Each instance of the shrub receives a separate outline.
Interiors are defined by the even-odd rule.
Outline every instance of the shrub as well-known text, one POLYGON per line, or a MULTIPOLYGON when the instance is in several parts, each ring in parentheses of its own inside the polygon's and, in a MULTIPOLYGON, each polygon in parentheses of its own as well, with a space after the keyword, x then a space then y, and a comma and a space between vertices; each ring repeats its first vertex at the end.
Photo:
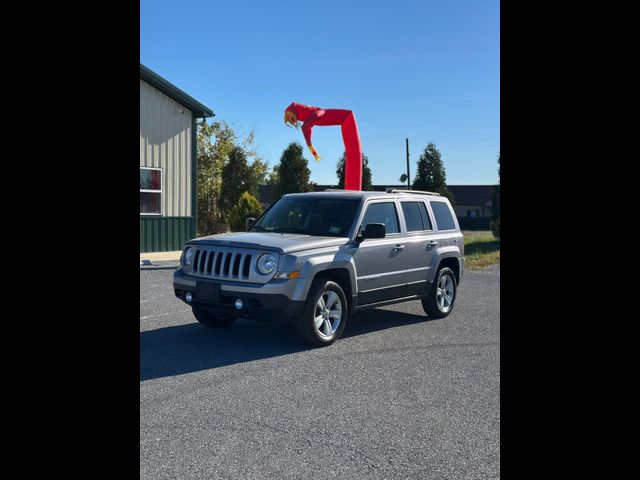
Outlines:
POLYGON ((497 217, 495 220, 491 221, 490 225, 491 231, 492 229, 493 234, 496 238, 500 238, 500 217, 497 217))
POLYGON ((245 191, 241 196, 239 201, 231 210, 229 217, 229 224, 231 231, 245 231, 245 222, 247 217, 258 217, 264 210, 261 204, 256 197, 245 191))

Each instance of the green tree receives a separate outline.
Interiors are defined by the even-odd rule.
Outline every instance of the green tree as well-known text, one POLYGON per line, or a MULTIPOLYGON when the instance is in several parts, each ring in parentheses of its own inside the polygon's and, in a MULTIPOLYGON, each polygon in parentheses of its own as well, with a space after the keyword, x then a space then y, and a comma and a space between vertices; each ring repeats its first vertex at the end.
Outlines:
POLYGON ((292 142, 282 153, 279 164, 274 170, 277 170, 277 181, 274 188, 274 201, 278 199, 283 195, 290 193, 305 192, 310 191, 310 170, 308 167, 308 162, 303 156, 303 149, 299 142, 292 142))
POLYGON ((238 201, 242 193, 250 189, 248 185, 249 179, 249 168, 245 153, 240 147, 237 146, 232 149, 222 170, 222 183, 221 194, 218 200, 218 205, 224 217, 227 217, 231 209, 238 201))
POLYGON ((249 174, 248 189, 249 193, 255 197, 259 197, 259 186, 265 184, 267 181, 269 169, 269 165, 260 158, 256 158, 253 162, 249 167, 249 174))
MULTIPOLYGON (((370 168, 368 165, 368 158, 366 155, 362 154, 363 165, 362 170, 362 191, 372 191, 372 173, 370 168)), ((344 189, 344 177, 346 158, 346 152, 343 152, 342 156, 338 161, 336 169, 336 173, 338 180, 338 189, 344 189)))
POLYGON ((278 169, 278 165, 274 165, 266 180, 266 184, 269 185, 275 185, 277 184, 279 180, 278 169))
POLYGON ((453 194, 447 189, 445 168, 440 153, 434 144, 431 141, 420 156, 417 165, 416 176, 412 186, 413 190, 421 190, 425 191, 436 192, 443 196, 447 197, 453 206, 455 200, 453 194))
POLYGON ((237 137, 235 133, 227 123, 220 121, 208 124, 205 119, 198 123, 197 138, 197 151, 198 163, 197 168, 198 176, 197 180, 198 214, 198 224, 197 229, 199 235, 204 235, 226 231, 226 226, 218 204, 222 187, 222 170, 230 152, 234 148, 237 137))
POLYGON ((253 131, 241 139, 225 121, 219 121, 209 124, 204 119, 198 124, 197 139, 198 171, 198 235, 204 235, 227 231, 228 213, 238 200, 242 192, 246 190, 257 196, 259 184, 263 183, 269 166, 259 158, 252 146, 254 139, 253 131), (240 190, 231 202, 225 202, 221 201, 225 189, 224 197, 228 194, 227 189, 236 182, 235 170, 245 170, 244 188, 240 190), (238 158, 238 149, 243 153, 245 166, 248 158, 254 159, 253 163, 244 169, 242 163, 238 158), (231 167, 227 165, 233 163, 231 167))
POLYGON ((246 218, 251 217, 257 218, 262 213, 264 209, 262 205, 255 196, 246 191, 242 193, 238 202, 231 210, 229 216, 229 226, 232 231, 244 231, 246 218))
POLYGON ((259 185, 264 183, 269 165, 256 158, 250 166, 247 161, 247 156, 244 149, 238 145, 229 152, 228 159, 222 170, 222 183, 221 194, 218 200, 218 204, 222 214, 226 218, 232 209, 238 202, 243 192, 248 192, 256 198, 259 194, 259 185))

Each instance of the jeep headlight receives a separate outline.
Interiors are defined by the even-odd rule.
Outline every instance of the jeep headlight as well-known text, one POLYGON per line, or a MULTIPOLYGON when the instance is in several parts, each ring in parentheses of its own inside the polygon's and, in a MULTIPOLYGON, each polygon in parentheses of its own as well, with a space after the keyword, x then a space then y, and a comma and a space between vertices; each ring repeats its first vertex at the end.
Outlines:
POLYGON ((274 271, 277 265, 276 258, 272 254, 266 253, 258 257, 257 266, 258 272, 264 275, 268 275, 274 271))
POLYGON ((191 247, 187 247, 183 253, 183 262, 185 266, 188 266, 192 264, 193 257, 194 255, 194 251, 191 247))

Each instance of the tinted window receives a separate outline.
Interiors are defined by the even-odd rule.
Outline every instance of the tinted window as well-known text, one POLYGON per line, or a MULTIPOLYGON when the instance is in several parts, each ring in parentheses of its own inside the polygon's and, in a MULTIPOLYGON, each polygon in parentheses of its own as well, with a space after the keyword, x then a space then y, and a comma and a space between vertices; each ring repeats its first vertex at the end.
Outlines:
POLYGON ((447 203, 441 202, 431 201, 430 203, 435 217, 436 224, 439 230, 448 230, 455 229, 455 224, 447 203))
POLYGON ((426 206, 423 202, 420 202, 419 205, 420 211, 422 215, 423 222, 426 230, 433 230, 433 228, 431 222, 426 206))
POLYGON ((277 233, 299 233, 320 236, 346 236, 351 226, 355 210, 358 204, 358 200, 340 200, 305 196, 303 197, 284 197, 277 201, 254 225, 251 230, 276 232, 277 233))
POLYGON ((408 232, 416 231, 420 231, 425 229, 423 223, 419 207, 417 202, 402 202, 401 204, 407 227, 408 232))
POLYGON ((368 207, 361 225, 363 230, 368 223, 381 223, 385 224, 387 234, 400 232, 397 215, 394 203, 388 202, 390 203, 378 203, 370 204, 368 207))

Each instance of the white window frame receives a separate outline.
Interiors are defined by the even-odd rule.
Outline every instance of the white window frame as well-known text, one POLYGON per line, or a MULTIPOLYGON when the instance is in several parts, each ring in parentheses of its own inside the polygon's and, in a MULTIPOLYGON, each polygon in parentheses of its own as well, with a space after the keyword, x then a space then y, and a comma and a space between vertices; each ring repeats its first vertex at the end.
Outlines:
POLYGON ((163 191, 163 182, 164 176, 162 168, 154 167, 148 167, 140 166, 140 170, 144 169, 147 170, 153 170, 160 171, 160 190, 144 189, 140 189, 140 193, 160 193, 160 203, 161 211, 158 213, 151 213, 145 212, 147 213, 140 212, 140 215, 145 216, 163 216, 164 212, 163 191))

